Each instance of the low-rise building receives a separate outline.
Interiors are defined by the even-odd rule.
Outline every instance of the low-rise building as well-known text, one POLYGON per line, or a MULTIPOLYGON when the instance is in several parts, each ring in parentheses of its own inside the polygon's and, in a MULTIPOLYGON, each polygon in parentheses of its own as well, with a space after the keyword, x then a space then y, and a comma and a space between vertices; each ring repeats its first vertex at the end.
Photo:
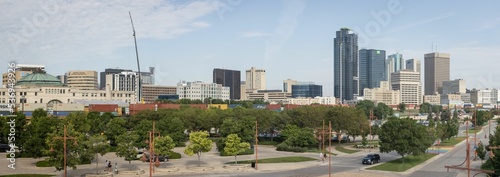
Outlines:
POLYGON ((376 103, 376 104, 381 103, 383 103, 387 105, 397 105, 401 102, 400 97, 400 91, 398 90, 391 90, 390 86, 388 81, 381 81, 380 83, 380 87, 378 88, 371 88, 373 89, 366 88, 363 90, 364 94, 364 99, 366 100, 370 100, 376 103))
POLYGON ((282 102, 289 98, 291 98, 291 93, 284 92, 280 90, 258 90, 251 92, 247 92, 247 99, 250 100, 264 100, 270 102, 282 102))
POLYGON ((285 104, 302 105, 320 104, 321 105, 334 105, 336 104, 335 99, 335 97, 316 97, 312 98, 308 97, 309 98, 290 98, 286 99, 283 103, 285 104))
POLYGON ((176 86, 171 86, 153 85, 142 85, 142 97, 144 100, 144 101, 148 103, 153 102, 156 100, 157 100, 159 95, 176 95, 177 91, 176 92, 177 88, 176 86))
POLYGON ((220 84, 212 83, 204 83, 200 81, 190 82, 189 82, 182 81, 177 84, 177 89, 176 91, 179 96, 179 99, 201 100, 203 101, 208 98, 209 99, 214 99, 229 100, 230 98, 230 89, 229 87, 225 87, 220 84))
POLYGON ((432 105, 441 105, 441 98, 440 94, 437 93, 433 95, 424 95, 423 98, 423 102, 428 103, 432 105))

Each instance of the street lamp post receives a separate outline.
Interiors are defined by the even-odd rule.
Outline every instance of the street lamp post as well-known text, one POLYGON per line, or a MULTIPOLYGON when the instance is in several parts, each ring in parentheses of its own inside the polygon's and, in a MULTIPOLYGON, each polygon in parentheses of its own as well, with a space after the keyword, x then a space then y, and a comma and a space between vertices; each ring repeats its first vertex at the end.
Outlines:
MULTIPOLYGON (((67 164, 66 166, 67 158, 67 140, 74 140, 74 144, 77 145, 77 142, 75 137, 73 137, 67 136, 67 129, 65 124, 64 127, 64 133, 63 137, 56 137, 52 138, 57 140, 59 139, 63 140, 64 160, 64 177, 67 177, 67 164)), ((55 150, 51 147, 50 151, 52 152, 55 150)))
MULTIPOLYGON (((147 142, 149 146, 149 156, 148 161, 149 159, 149 165, 150 177, 152 177, 152 173, 154 173, 154 171, 153 162, 155 158, 154 157, 154 138, 155 134, 158 134, 159 137, 160 133, 159 132, 155 132, 155 122, 153 119, 153 130, 148 132, 149 136, 149 140, 146 140, 146 144, 147 142)), ((154 165, 157 167, 160 165, 159 160, 159 158, 157 157, 154 165)), ((144 161, 147 159, 143 158, 147 156, 145 155, 144 154, 142 160, 144 161)))

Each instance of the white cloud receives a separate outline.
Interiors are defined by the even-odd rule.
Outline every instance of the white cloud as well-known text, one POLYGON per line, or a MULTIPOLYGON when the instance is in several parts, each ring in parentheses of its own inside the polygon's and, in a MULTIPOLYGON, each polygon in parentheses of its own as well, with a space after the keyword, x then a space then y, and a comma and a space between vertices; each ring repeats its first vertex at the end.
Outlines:
POLYGON ((261 32, 256 31, 252 32, 243 32, 239 34, 242 37, 262 37, 271 35, 272 34, 261 32))
POLYGON ((218 6, 211 1, 196 1, 179 4, 174 4, 168 1, 156 0, 145 1, 119 0, 101 1, 97 0, 79 1, 47 0, 49 1, 16 1, 2 2, 0 9, 4 15, 0 16, 0 31, 2 32, 0 50, 7 58, 20 62, 41 63, 48 65, 55 63, 82 61, 91 57, 98 58, 112 58, 111 53, 123 47, 133 46, 132 31, 128 12, 130 11, 132 15, 138 40, 145 39, 164 39, 175 38, 190 32, 211 26, 208 22, 196 21, 200 18, 214 12, 218 6))

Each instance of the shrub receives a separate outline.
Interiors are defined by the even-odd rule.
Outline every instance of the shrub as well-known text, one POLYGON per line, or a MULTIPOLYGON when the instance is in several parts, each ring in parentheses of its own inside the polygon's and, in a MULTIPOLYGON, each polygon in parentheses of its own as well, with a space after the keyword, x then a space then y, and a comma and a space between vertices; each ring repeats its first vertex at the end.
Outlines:
POLYGON ((51 167, 51 166, 48 161, 44 160, 36 162, 36 167, 51 167))
POLYGON ((275 146, 279 144, 279 142, 275 141, 260 141, 259 140, 258 145, 271 145, 275 146))
POLYGON ((218 152, 223 152, 225 147, 225 139, 223 138, 219 138, 215 139, 215 141, 218 152))
POLYGON ((181 154, 176 152, 171 152, 170 157, 169 155, 169 159, 181 159, 181 154))
POLYGON ((285 143, 282 143, 277 146, 277 151, 281 151, 296 152, 306 152, 308 149, 305 147, 294 147, 290 146, 285 143))
POLYGON ((116 152, 116 148, 118 147, 114 146, 109 146, 107 150, 109 151, 107 152, 116 152))

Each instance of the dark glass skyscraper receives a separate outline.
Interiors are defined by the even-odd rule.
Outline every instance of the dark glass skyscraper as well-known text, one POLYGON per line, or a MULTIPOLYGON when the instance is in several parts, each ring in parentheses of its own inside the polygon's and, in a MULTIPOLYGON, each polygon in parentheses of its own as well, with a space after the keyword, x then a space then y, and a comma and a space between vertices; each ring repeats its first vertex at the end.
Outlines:
POLYGON ((350 29, 346 28, 342 28, 336 32, 336 36, 334 39, 334 96, 341 101, 349 100, 353 100, 355 95, 359 94, 358 62, 358 39, 357 34, 354 34, 350 29))
POLYGON ((239 71, 233 70, 219 69, 217 68, 213 70, 213 83, 221 84, 222 85, 230 88, 230 99, 234 100, 236 99, 240 99, 241 97, 241 92, 240 94, 241 86, 241 72, 239 71))
POLYGON ((300 83, 292 85, 292 96, 293 98, 302 97, 308 97, 313 98, 318 96, 322 96, 322 85, 316 85, 312 83, 300 83))
POLYGON ((360 95, 363 95, 364 88, 375 88, 380 86, 380 81, 386 80, 385 75, 385 60, 386 54, 384 50, 368 49, 360 49, 359 52, 359 69, 360 91, 360 95))

